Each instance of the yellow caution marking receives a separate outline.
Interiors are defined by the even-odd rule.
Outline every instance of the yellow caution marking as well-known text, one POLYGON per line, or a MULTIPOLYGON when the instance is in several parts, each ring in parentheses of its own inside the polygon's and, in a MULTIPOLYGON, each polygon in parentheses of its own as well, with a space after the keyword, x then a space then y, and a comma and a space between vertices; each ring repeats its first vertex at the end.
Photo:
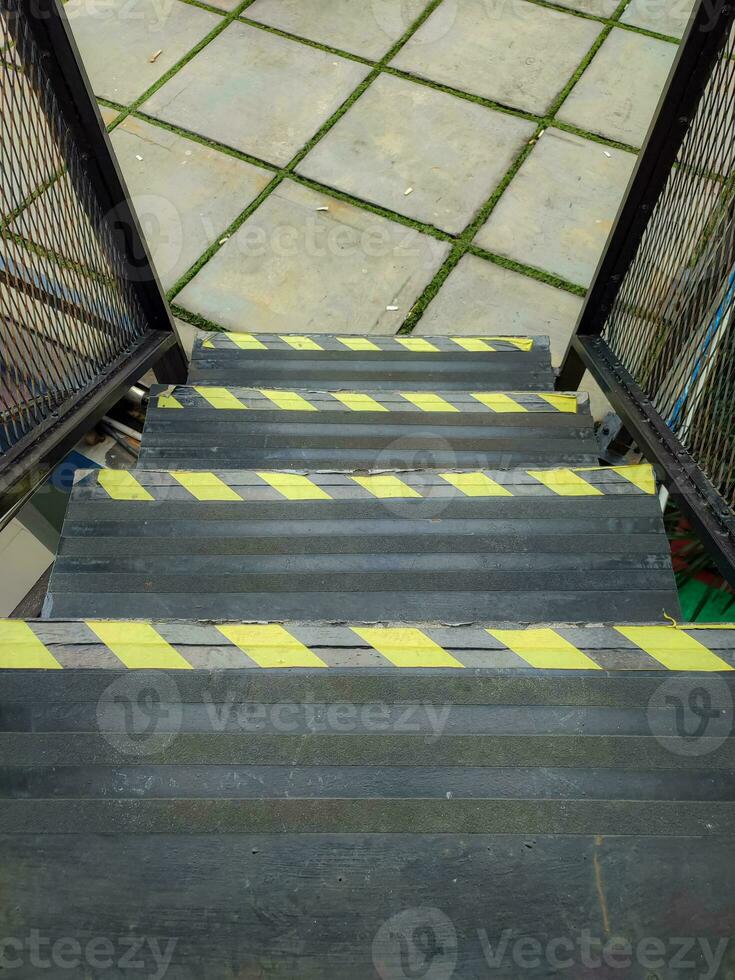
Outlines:
POLYGON ((381 499, 402 498, 420 498, 421 494, 398 478, 389 474, 371 476, 352 476, 352 480, 376 497, 381 499))
POLYGON ((488 633, 522 658, 533 667, 538 669, 597 670, 602 669, 592 659, 551 628, 537 628, 516 630, 496 629, 485 629, 488 633))
POLYGON ((538 393, 538 396, 547 402, 559 412, 576 413, 578 408, 578 401, 576 395, 566 394, 538 393))
POLYGON ((656 493, 656 483, 654 471, 651 465, 647 464, 635 465, 612 467, 614 471, 636 486, 644 492, 652 495, 656 493))
POLYGON ((433 344, 423 338, 407 337, 395 337, 395 341, 410 351, 415 352, 438 352, 439 349, 433 344))
POLYGON ((508 395, 499 393, 472 393, 472 397, 491 410, 498 413, 526 413, 527 409, 508 395))
POLYGON ((580 477, 570 469, 562 468, 553 470, 527 470, 528 474, 558 495, 565 496, 597 496, 604 495, 601 491, 580 477))
POLYGON ((271 668, 324 667, 328 665, 281 626, 276 624, 268 625, 245 625, 217 626, 219 632, 257 663, 260 667, 271 668))
POLYGON ((299 500, 332 499, 328 493, 306 477, 298 474, 275 472, 262 472, 258 471, 257 475, 285 497, 290 500, 299 500))
POLYGON ((251 350, 256 349, 268 349, 267 345, 259 340, 251 334, 247 333, 238 333, 230 332, 226 334, 228 338, 241 349, 251 350))
POLYGON ((671 626, 627 627, 617 626, 616 630, 643 650, 669 670, 676 671, 729 671, 733 668, 701 643, 681 630, 671 626))
POLYGON ((199 472, 170 471, 172 476, 196 499, 202 501, 239 501, 243 498, 213 473, 199 472))
POLYGON ((60 669, 62 665, 58 661, 25 622, 16 620, 5 620, 0 622, 0 669, 60 669))
POLYGON ((289 411, 315 411, 319 410, 296 392, 260 389, 260 393, 274 403, 278 408, 289 411))
POLYGON ((128 622, 86 621, 86 624, 123 664, 129 669, 191 669, 191 665, 149 624, 144 623, 128 622))
POLYGON ((397 667, 414 668, 462 668, 464 665, 420 630, 415 628, 363 628, 351 627, 352 631, 397 667))
POLYGON ((464 338, 452 337, 451 340, 466 351, 473 352, 495 352, 495 348, 490 345, 486 339, 478 338, 464 338))
POLYGON ((247 410, 247 406, 234 395, 226 387, 217 387, 195 386, 194 390, 210 404, 213 408, 224 410, 247 410))
POLYGON ((207 338, 202 341, 202 348, 209 349, 214 349, 215 345, 213 344, 212 340, 207 338))
POLYGON ((111 498, 119 500, 150 501, 155 499, 139 482, 129 471, 121 470, 101 469, 97 475, 98 482, 111 498))
POLYGON ((280 339, 296 350, 314 350, 321 351, 324 349, 311 338, 306 336, 288 335, 280 335, 280 339))
POLYGON ((164 394, 157 396, 157 407, 164 409, 180 409, 184 407, 173 395, 162 395, 164 394))
POLYGON ((448 402, 439 395, 421 392, 413 393, 399 392, 402 397, 416 406, 421 410, 427 412, 451 412, 455 413, 459 411, 456 407, 448 402))
POLYGON ((341 402, 348 408, 354 411, 372 411, 387 412, 389 410, 369 395, 359 393, 331 392, 332 396, 341 402))
POLYGON ((361 337, 337 337, 336 339, 351 350, 356 351, 380 351, 381 348, 367 338, 361 337))
POLYGON ((505 496, 513 496, 510 491, 481 472, 472 473, 449 473, 439 474, 441 478, 448 482, 466 495, 472 497, 505 496))
POLYGON ((525 337, 503 336, 505 337, 495 337, 490 339, 501 341, 511 344, 521 351, 527 352, 533 349, 534 343, 533 339, 525 337))

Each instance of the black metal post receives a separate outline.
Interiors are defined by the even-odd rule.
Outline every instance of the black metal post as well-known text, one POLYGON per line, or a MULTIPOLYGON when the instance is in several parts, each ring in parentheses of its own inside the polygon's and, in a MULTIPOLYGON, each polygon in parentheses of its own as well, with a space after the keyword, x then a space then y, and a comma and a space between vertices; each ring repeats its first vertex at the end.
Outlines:
POLYGON ((725 44, 735 16, 735 4, 726 0, 699 0, 673 66, 656 113, 609 238, 563 361, 557 381, 557 390, 578 390, 585 369, 585 365, 574 342, 575 337, 599 336, 614 305, 626 273, 636 254, 655 206, 668 179, 715 64, 725 44))

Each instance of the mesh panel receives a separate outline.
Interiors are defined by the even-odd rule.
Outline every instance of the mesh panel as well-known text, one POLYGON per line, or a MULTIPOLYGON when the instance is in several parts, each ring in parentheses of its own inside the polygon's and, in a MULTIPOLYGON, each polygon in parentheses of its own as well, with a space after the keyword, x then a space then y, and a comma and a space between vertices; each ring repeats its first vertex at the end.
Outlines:
POLYGON ((602 335, 729 505, 735 508, 735 206, 735 34, 733 30, 711 76, 663 192, 656 205, 635 258, 627 273, 602 335))
POLYGON ((78 400, 107 374, 111 365, 146 333, 145 318, 126 274, 125 262, 83 168, 81 153, 65 123, 24 16, 4 0, 0 8, 0 224, 0 457, 32 437, 35 429, 55 414, 69 399, 78 400))

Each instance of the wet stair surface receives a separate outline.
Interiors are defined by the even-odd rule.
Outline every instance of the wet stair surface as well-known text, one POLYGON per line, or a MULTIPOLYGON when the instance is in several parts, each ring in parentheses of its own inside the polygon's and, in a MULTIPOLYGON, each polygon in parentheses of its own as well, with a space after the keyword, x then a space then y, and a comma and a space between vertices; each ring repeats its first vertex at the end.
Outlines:
MULTIPOLYGON (((197 343, 187 385, 153 389, 138 469, 82 475, 73 491, 42 620, 0 624, 0 749, 0 842, 11 863, 3 883, 15 930, 29 924, 56 936, 145 935, 176 938, 170 976, 185 978, 281 977, 480 978, 488 969, 478 929, 496 942, 506 928, 541 941, 580 935, 667 938, 682 908, 702 910, 697 928, 715 944, 735 902, 735 886, 726 870, 735 855, 735 742, 732 731, 735 630, 678 627, 679 608, 653 472, 648 465, 600 467, 586 396, 557 393, 545 338, 388 338, 220 334, 197 343), (708 712, 707 732, 676 726, 676 712, 696 704, 708 712)), ((563 976, 543 958, 522 976, 563 976)), ((510 953, 493 976, 520 975, 510 953)))

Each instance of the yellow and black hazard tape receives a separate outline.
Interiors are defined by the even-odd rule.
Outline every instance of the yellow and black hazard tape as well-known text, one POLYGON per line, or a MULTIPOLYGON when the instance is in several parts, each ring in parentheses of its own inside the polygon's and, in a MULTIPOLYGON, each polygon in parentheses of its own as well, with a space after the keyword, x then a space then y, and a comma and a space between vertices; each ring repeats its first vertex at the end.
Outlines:
POLYGON ((630 466, 540 470, 453 472, 408 471, 365 473, 303 473, 258 471, 236 471, 206 472, 194 471, 100 470, 84 476, 75 488, 75 499, 109 499, 133 501, 179 500, 218 501, 309 500, 318 501, 384 499, 441 499, 534 496, 557 497, 607 496, 626 494, 654 494, 657 490, 652 466, 643 464, 630 466))
POLYGON ((327 411, 369 412, 440 413, 575 413, 586 403, 586 396, 568 393, 533 392, 511 393, 483 392, 385 392, 289 390, 197 385, 193 386, 170 386, 153 394, 152 405, 159 409, 213 409, 225 411, 253 410, 310 412, 327 411))
POLYGON ((0 620, 0 669, 120 668, 165 670, 251 668, 277 669, 394 667, 401 669, 532 668, 538 670, 616 670, 731 671, 735 662, 735 625, 701 627, 696 625, 610 626, 547 626, 513 629, 484 626, 397 626, 285 623, 249 623, 227 624, 125 621, 42 621, 0 620))
POLYGON ((427 338, 407 336, 379 337, 322 335, 300 335, 288 334, 280 335, 224 332, 216 333, 201 339, 199 344, 203 350, 241 350, 254 351, 261 350, 291 352, 298 351, 336 351, 360 354, 380 352, 387 353, 439 353, 464 351, 474 353, 529 352, 539 345, 537 338, 506 336, 427 338))

